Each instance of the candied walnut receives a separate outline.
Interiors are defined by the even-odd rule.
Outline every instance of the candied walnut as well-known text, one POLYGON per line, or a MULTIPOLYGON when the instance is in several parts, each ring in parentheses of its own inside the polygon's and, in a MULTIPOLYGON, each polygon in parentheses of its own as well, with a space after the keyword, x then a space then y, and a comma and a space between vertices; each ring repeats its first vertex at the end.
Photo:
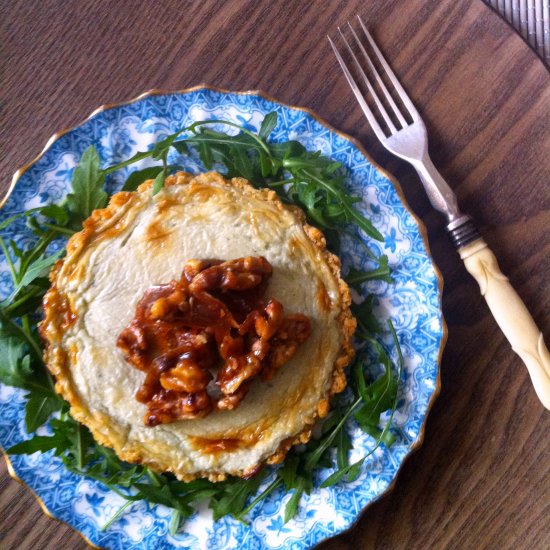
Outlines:
POLYGON ((212 378, 212 374, 207 370, 203 368, 200 364, 190 360, 181 359, 174 368, 166 372, 161 373, 160 378, 160 385, 167 390, 180 391, 180 392, 195 393, 206 390, 208 384, 212 378))
POLYGON ((233 394, 225 395, 218 400, 216 406, 220 410, 231 410, 237 407, 242 400, 246 395, 248 391, 249 387, 249 382, 244 382, 233 394))
POLYGON ((274 299, 264 301, 264 294, 273 269, 264 257, 247 257, 224 262, 220 260, 190 260, 184 266, 181 280, 153 287, 146 292, 136 307, 136 316, 118 337, 117 344, 130 364, 147 374, 135 398, 148 406, 144 424, 151 426, 187 418, 195 418, 209 413, 212 409, 231 410, 238 406, 248 391, 252 380, 260 375, 263 380, 270 380, 279 369, 294 356, 300 346, 309 336, 311 329, 309 318, 301 314, 285 315, 282 304, 274 299), (214 376, 218 392, 208 393, 214 376))
POLYGON ((195 275, 191 283, 191 289, 193 292, 200 291, 226 291, 230 290, 239 291, 248 290, 259 285, 272 274, 272 268, 268 261, 262 257, 248 257, 210 266, 195 275))
POLYGON ((148 403, 148 410, 145 416, 145 424, 152 427, 161 424, 170 423, 178 419, 195 418, 203 416, 209 412, 212 408, 211 399, 207 392, 203 391, 194 393, 186 393, 164 392, 160 391, 148 403))
POLYGON ((281 367, 293 357, 302 343, 306 341, 310 334, 311 330, 311 324, 309 318, 302 314, 295 314, 287 316, 283 319, 279 328, 270 343, 269 353, 266 359, 266 364, 262 374, 263 381, 268 381, 272 379, 278 369, 281 367))

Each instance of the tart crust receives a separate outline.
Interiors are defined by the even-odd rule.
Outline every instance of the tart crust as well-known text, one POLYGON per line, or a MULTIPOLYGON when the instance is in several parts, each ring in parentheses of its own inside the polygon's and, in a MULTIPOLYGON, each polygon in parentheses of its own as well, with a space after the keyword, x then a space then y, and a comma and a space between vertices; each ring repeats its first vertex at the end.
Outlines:
MULTIPOLYGON (((96 210, 83 224, 83 230, 71 237, 67 244, 67 256, 56 263, 50 275, 51 286, 44 299, 44 319, 39 329, 45 342, 45 362, 56 379, 56 391, 69 402, 71 415, 89 428, 97 442, 114 449, 118 456, 125 461, 145 464, 157 471, 169 471, 186 482, 198 477, 207 477, 213 481, 221 481, 229 474, 247 478, 257 472, 264 463, 274 464, 282 461, 292 446, 310 440, 313 423, 329 413, 331 396, 342 391, 346 385, 345 368, 354 356, 351 340, 357 324, 350 311, 351 298, 348 286, 341 278, 339 258, 326 249, 326 241, 321 231, 306 223, 304 214, 298 207, 284 205, 272 190, 256 189, 247 181, 241 178, 226 179, 214 171, 196 176, 181 171, 167 178, 165 188, 152 198, 152 180, 143 183, 136 192, 120 192, 113 195, 106 209, 96 210), (183 434, 180 442, 173 434, 159 433, 159 440, 148 440, 148 435, 129 418, 114 414, 105 403, 118 401, 109 394, 105 402, 89 388, 96 380, 86 378, 91 371, 110 375, 110 370, 102 371, 95 364, 112 352, 113 364, 120 369, 115 343, 94 338, 90 304, 96 280, 100 279, 98 269, 109 262, 101 262, 100 254, 111 246, 124 246, 134 238, 134 229, 142 223, 141 214, 153 208, 158 218, 147 225, 139 242, 147 242, 148 249, 161 252, 170 232, 163 224, 163 214, 191 199, 196 204, 203 204, 229 194, 236 197, 245 206, 248 201, 265 205, 265 215, 292 221, 302 228, 302 235, 293 235, 292 254, 304 254, 309 258, 314 257, 321 274, 314 300, 321 319, 330 318, 338 335, 339 345, 332 350, 332 371, 315 400, 315 405, 299 412, 299 430, 278 436, 275 448, 256 453, 255 447, 264 444, 277 418, 269 418, 230 430, 224 425, 225 441, 237 441, 240 455, 233 461, 231 449, 220 452, 207 451, 201 434, 183 434), (182 456, 182 449, 174 449, 183 440, 188 448, 182 456), (92 341, 84 347, 81 343, 83 334, 92 341), (195 454, 200 458, 188 461, 185 454, 195 454)), ((128 303, 122 304, 127 319, 132 315, 138 294, 128 303)), ((254 230, 262 236, 262 220, 250 214, 249 223, 259 225, 254 230)), ((138 379, 143 373, 126 371, 138 379)), ((185 430, 184 420, 177 422, 178 426, 185 430)), ((181 257, 178 261, 183 265, 189 258, 181 257)), ((126 265, 117 265, 112 269, 126 269, 126 265)), ((278 219, 271 219, 268 224, 278 224, 278 219)), ((153 284, 169 282, 166 278, 153 284)), ((127 251, 130 264, 132 250, 127 251)), ((179 223, 190 223, 186 217, 179 223)), ((294 368, 289 364, 280 369, 294 368)), ((211 436, 206 441, 216 441, 211 436)))

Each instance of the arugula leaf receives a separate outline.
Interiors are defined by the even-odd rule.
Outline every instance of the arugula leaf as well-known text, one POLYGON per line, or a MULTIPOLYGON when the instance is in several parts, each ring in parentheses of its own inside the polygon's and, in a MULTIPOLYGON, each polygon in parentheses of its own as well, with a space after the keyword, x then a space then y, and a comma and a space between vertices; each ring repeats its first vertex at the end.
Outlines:
MULTIPOLYGON (((163 171, 164 167, 162 166, 152 166, 143 169, 132 172, 128 177, 121 190, 124 191, 135 191, 139 185, 150 179, 155 179, 159 173, 163 171)), ((176 169, 178 167, 175 165, 171 165, 167 167, 168 171, 176 169)))
POLYGON ((282 479, 278 476, 276 476, 273 482, 257 496, 254 499, 247 507, 242 509, 240 512, 233 514, 233 516, 240 521, 244 521, 244 517, 260 502, 266 498, 270 494, 278 487, 282 484, 282 479))
POLYGON ((4 311, 0 307, 0 340, 11 337, 14 337, 21 343, 29 346, 31 352, 38 361, 42 361, 42 351, 35 333, 30 330, 25 329, 7 316, 4 311))
POLYGON ((26 440, 14 445, 5 451, 9 454, 32 454, 36 452, 46 452, 50 450, 64 448, 66 444, 66 439, 64 435, 60 434, 58 434, 51 436, 34 436, 32 439, 26 440))
MULTIPOLYGON (((322 483, 320 487, 327 487, 335 484, 347 476, 348 481, 352 481, 358 477, 362 466, 366 459, 374 453, 383 443, 389 446, 394 443, 394 437, 389 430, 392 423, 394 414, 397 408, 398 386, 393 389, 391 405, 382 412, 380 402, 386 399, 386 387, 378 389, 379 395, 375 397, 377 383, 382 380, 388 381, 388 372, 391 367, 389 356, 378 342, 373 341, 378 350, 378 358, 384 365, 386 369, 384 375, 368 386, 365 385, 361 362, 357 363, 354 370, 356 381, 355 385, 359 393, 368 400, 377 399, 374 410, 378 407, 380 414, 386 410, 390 410, 390 416, 381 432, 373 422, 374 415, 368 415, 367 430, 373 429, 373 437, 376 437, 376 445, 363 458, 356 462, 343 468, 339 468, 322 483)), ((400 381, 404 365, 404 361, 398 338, 391 320, 387 321, 397 351, 399 362, 395 380, 400 381)), ((378 415, 376 425, 381 419, 378 415)))
POLYGON ((152 194, 155 195, 164 187, 164 183, 168 174, 168 167, 167 162, 168 148, 163 152, 162 152, 160 157, 162 160, 163 165, 162 167, 162 171, 158 173, 153 182, 153 187, 152 194))
POLYGON ((178 509, 173 509, 172 512, 170 521, 169 526, 169 531, 172 536, 174 536, 177 532, 179 528, 181 521, 182 514, 181 513, 178 509))
POLYGON ((305 489, 304 484, 304 479, 299 477, 297 485, 291 497, 285 506, 284 519, 285 524, 297 514, 299 503, 305 489))
POLYGON ((131 173, 120 190, 125 191, 134 191, 144 182, 150 179, 154 179, 159 173, 163 171, 163 166, 152 166, 144 169, 135 171, 131 173))
POLYGON ((84 152, 79 163, 74 169, 72 177, 72 192, 66 196, 66 202, 69 210, 74 216, 75 223, 80 222, 89 217, 94 209, 102 208, 106 206, 108 198, 107 194, 103 189, 105 178, 105 174, 100 168, 100 161, 98 153, 94 146, 90 146, 84 152))
POLYGON ((357 291, 361 293, 361 284, 370 280, 382 280, 390 283, 394 282, 391 276, 391 270, 388 263, 388 257, 385 255, 378 257, 379 267, 375 269, 366 272, 360 271, 353 267, 351 267, 345 278, 346 282, 357 291))
POLYGON ((16 287, 13 292, 14 296, 22 288, 28 285, 38 278, 47 275, 53 265, 62 255, 65 251, 62 249, 55 253, 38 259, 32 262, 27 268, 23 276, 16 287))
POLYGON ((51 415, 51 414, 60 409, 62 402, 58 396, 54 394, 47 396, 35 395, 31 395, 25 405, 25 425, 27 433, 32 433, 45 423, 51 415))
POLYGON ((135 483, 133 486, 141 493, 142 497, 144 497, 151 502, 153 502, 171 507, 172 503, 172 496, 167 485, 160 487, 156 487, 155 485, 146 483, 135 483))
MULTIPOLYGON (((123 504, 115 514, 101 527, 101 531, 105 531, 117 520, 123 515, 127 508, 133 505, 134 501, 129 499, 125 504, 123 504)), ((172 528, 172 521, 170 527, 170 531, 173 536, 175 532, 174 530, 173 534, 171 530, 172 528)), ((173 510, 173 512, 180 512, 177 510, 173 510)))
POLYGON ((154 180, 153 187, 153 194, 156 194, 163 188, 166 177, 166 174, 163 168, 157 175, 154 180))
POLYGON ((38 213, 45 217, 53 220, 61 226, 65 226, 69 221, 69 215, 66 209, 56 204, 50 204, 36 209, 38 213))
POLYGON ((247 480, 241 479, 231 479, 222 483, 224 484, 224 491, 221 496, 212 498, 209 505, 213 512, 213 517, 215 521, 226 515, 237 515, 244 508, 247 498, 256 492, 261 482, 265 476, 265 472, 262 472, 247 480))
POLYGON ((348 466, 349 462, 348 453, 353 447, 351 440, 348 433, 344 426, 338 433, 336 440, 337 450, 337 462, 338 468, 344 468, 348 466))
POLYGON ((27 380, 32 374, 32 370, 27 355, 25 362, 23 359, 25 348, 25 343, 18 339, 12 336, 0 335, 0 381, 7 385, 16 387, 26 389, 27 380))
POLYGON ((359 304, 352 304, 351 309, 353 314, 357 320, 359 336, 363 339, 367 338, 369 334, 378 334, 382 331, 380 325, 373 312, 373 307, 374 295, 369 295, 359 304))
MULTIPOLYGON (((339 469, 326 478, 320 486, 321 488, 325 488, 334 485, 338 483, 346 478, 350 482, 356 479, 360 473, 361 468, 369 454, 358 461, 354 463, 339 469)), ((378 445, 374 448, 378 448, 378 445)))
POLYGON ((341 429, 343 429, 345 423, 348 419, 357 409, 361 404, 362 400, 360 396, 347 410, 335 428, 325 437, 321 440, 319 445, 308 456, 304 466, 305 470, 311 472, 316 466, 324 453, 332 444, 341 429))
POLYGON ((269 112, 264 118, 262 122, 259 130, 258 135, 261 139, 265 141, 269 136, 276 126, 278 117, 276 112, 269 112))
POLYGON ((300 459, 296 454, 288 454, 281 468, 278 472, 278 476, 285 485, 286 489, 291 489, 296 487, 296 475, 298 466, 300 462, 300 459))
POLYGON ((68 221, 68 215, 66 210, 62 207, 55 204, 49 204, 45 206, 36 207, 13 215, 0 223, 0 231, 11 225, 15 221, 23 217, 30 217, 34 214, 40 214, 43 216, 54 220, 61 225, 65 225, 68 221))
MULTIPOLYGON (((365 386, 358 384, 360 395, 362 399, 362 405, 355 414, 355 418, 361 427, 365 429, 370 426, 375 428, 377 427, 382 413, 391 408, 395 396, 397 392, 398 381, 392 372, 390 359, 378 343, 378 361, 384 366, 384 374, 369 385, 365 386)), ((358 363, 359 367, 356 368, 355 372, 360 380, 363 376, 360 363, 358 363)))
POLYGON ((274 157, 281 160, 288 159, 292 157, 301 157, 307 153, 307 149, 299 142, 294 140, 278 143, 270 143, 269 146, 271 152, 274 157))
POLYGON ((77 424, 75 431, 76 437, 74 443, 75 456, 78 469, 79 468, 83 468, 87 460, 86 453, 87 449, 93 444, 93 439, 88 429, 81 424, 77 424))

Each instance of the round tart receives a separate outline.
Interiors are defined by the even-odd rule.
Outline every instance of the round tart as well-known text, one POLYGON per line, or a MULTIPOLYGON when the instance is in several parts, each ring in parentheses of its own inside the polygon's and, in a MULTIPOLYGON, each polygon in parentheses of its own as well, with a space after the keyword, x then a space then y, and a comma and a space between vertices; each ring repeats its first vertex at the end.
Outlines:
POLYGON ((87 426, 99 443, 113 448, 121 460, 141 462, 158 471, 169 471, 185 481, 199 476, 221 481, 226 475, 251 476, 265 463, 281 462, 291 445, 308 441, 314 420, 327 414, 330 396, 345 388, 344 369, 354 355, 350 340, 356 325, 349 309, 350 297, 348 286, 341 280, 339 259, 326 251, 323 233, 307 224, 300 209, 282 204, 273 191, 255 189, 244 179, 227 180, 215 172, 194 176, 181 172, 167 178, 165 187, 153 197, 151 180, 141 185, 136 192, 115 193, 106 209, 96 210, 67 244, 67 257, 57 263, 50 276, 52 285, 44 300, 45 318, 41 325, 47 365, 56 378, 56 390, 70 403, 72 416, 87 426), (120 345, 119 335, 131 324, 141 300, 152 287, 180 280, 185 264, 214 259, 229 261, 252 257, 264 259, 272 268, 264 294, 280 303, 287 315, 308 317, 311 331, 289 360, 266 379, 254 377, 247 386, 247 393, 234 408, 213 409, 206 414, 147 425, 147 406, 135 398, 147 375, 130 363, 120 345))

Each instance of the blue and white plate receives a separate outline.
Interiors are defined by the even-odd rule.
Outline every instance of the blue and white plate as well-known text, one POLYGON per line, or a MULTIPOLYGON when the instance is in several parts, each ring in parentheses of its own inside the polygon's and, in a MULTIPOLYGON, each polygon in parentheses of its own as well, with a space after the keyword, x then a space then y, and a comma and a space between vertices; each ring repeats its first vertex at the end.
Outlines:
MULTIPOLYGON (((52 515, 68 523, 95 545, 115 549, 230 548, 307 548, 350 527, 364 508, 388 490, 406 456, 421 443, 425 418, 439 387, 439 363, 446 334, 441 308, 441 278, 428 251, 424 228, 404 204, 398 185, 376 165, 358 145, 333 129, 309 111, 284 105, 257 92, 233 93, 201 87, 177 93, 152 92, 125 104, 100 109, 78 127, 54 136, 40 157, 15 175, 16 184, 0 215, 0 221, 18 212, 63 198, 69 186, 72 172, 83 151, 92 144, 97 147, 104 165, 118 162, 146 149, 155 141, 197 120, 225 119, 256 130, 264 116, 272 110, 278 113, 278 124, 272 136, 274 140, 299 139, 309 150, 318 150, 343 164, 346 169, 348 190, 364 198, 359 207, 385 236, 384 243, 370 243, 378 252, 387 254, 394 270, 395 284, 376 281, 365 284, 363 290, 375 295, 375 310, 381 319, 392 317, 406 361, 394 423, 395 444, 388 450, 383 445, 368 459, 359 478, 352 483, 341 483, 328 489, 317 489, 303 498, 299 514, 285 525, 283 519, 285 504, 291 496, 279 490, 273 493, 251 513, 249 526, 226 517, 214 523, 206 505, 185 524, 181 532, 172 537, 169 533, 170 511, 164 507, 137 503, 105 532, 100 529, 122 504, 123 500, 95 481, 78 477, 65 470, 61 461, 50 453, 10 457, 12 471, 35 492, 52 515)), ((24 428, 24 402, 22 390, 0 385, 0 443, 4 449, 29 437, 24 428)), ((345 273, 350 265, 366 269, 370 264, 360 244, 353 240, 346 240, 341 255, 345 273)), ((373 447, 373 440, 350 423, 349 429, 354 445, 352 460, 357 460, 373 447)), ((23 223, 5 229, 2 235, 21 244, 33 238, 23 223)), ((0 262, 0 298, 9 294, 11 284, 7 265, 3 256, 0 262)), ((187 159, 185 168, 192 172, 202 171, 198 161, 187 159)), ((111 191, 121 185, 128 171, 110 180, 111 191)))

